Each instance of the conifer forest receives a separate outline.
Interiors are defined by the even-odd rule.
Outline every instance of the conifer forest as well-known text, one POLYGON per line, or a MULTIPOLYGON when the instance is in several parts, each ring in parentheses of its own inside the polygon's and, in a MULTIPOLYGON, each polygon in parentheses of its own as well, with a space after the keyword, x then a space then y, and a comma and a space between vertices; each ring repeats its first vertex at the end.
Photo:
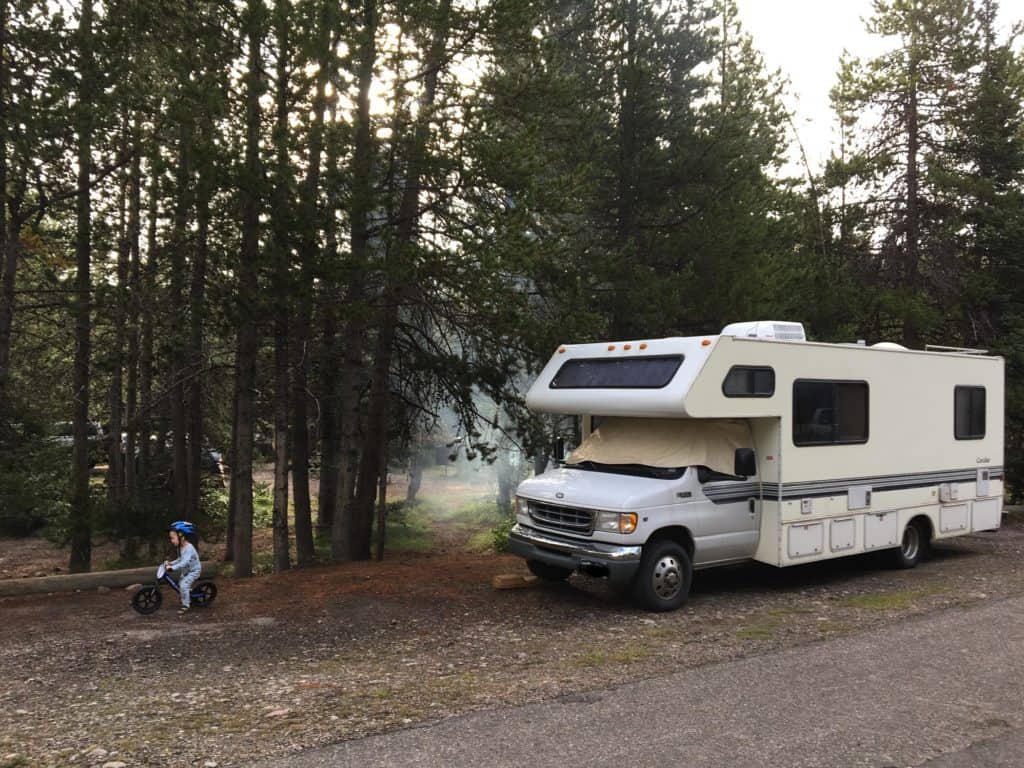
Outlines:
POLYGON ((389 466, 408 467, 428 444, 490 462, 503 442, 542 458, 561 426, 526 412, 524 390, 559 343, 717 333, 728 322, 771 318, 803 322, 811 339, 982 348, 1006 357, 1006 464, 1012 493, 1024 464, 1024 65, 1019 26, 997 23, 997 0, 875 0, 867 31, 889 43, 875 58, 851 51, 834 63, 832 114, 837 140, 822 167, 788 162, 801 154, 782 74, 768 68, 728 0, 0 0, 0 536, 47 532, 70 545, 70 571, 88 571, 98 533, 140 549, 176 519, 198 519, 240 577, 253 572, 254 465, 273 465, 274 569, 370 557, 389 466), (222 484, 206 482, 213 454, 227 467, 222 484))

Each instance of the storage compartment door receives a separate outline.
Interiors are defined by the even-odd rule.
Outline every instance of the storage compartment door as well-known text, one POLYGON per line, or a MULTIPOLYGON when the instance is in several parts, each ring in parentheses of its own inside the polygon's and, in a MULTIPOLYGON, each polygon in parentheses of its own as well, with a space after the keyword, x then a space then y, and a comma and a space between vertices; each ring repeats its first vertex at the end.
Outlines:
POLYGON ((791 559, 815 555, 822 553, 823 545, 824 527, 823 523, 811 523, 807 524, 795 524, 788 526, 788 554, 791 559))
POLYGON ((864 526, 865 548, 866 550, 896 546, 899 540, 898 531, 898 513, 894 511, 883 513, 868 514, 864 516, 864 526))
POLYGON ((940 533, 952 533, 964 531, 968 530, 968 506, 965 502, 964 504, 948 505, 943 505, 940 509, 940 533))
POLYGON ((840 552, 854 549, 856 542, 856 521, 852 518, 837 520, 830 521, 830 548, 832 552, 840 552))
POLYGON ((1001 500, 997 498, 974 502, 972 512, 972 530, 976 531, 995 530, 999 528, 1001 523, 1001 500))

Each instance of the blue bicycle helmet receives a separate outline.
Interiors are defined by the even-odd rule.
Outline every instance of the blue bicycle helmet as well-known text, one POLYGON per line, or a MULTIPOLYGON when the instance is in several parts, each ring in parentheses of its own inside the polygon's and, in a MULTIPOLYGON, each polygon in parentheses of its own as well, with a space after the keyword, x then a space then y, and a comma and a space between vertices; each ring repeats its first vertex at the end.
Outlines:
POLYGON ((186 536, 194 536, 196 533, 196 526, 192 523, 188 521, 175 521, 169 526, 169 530, 174 531, 186 536))

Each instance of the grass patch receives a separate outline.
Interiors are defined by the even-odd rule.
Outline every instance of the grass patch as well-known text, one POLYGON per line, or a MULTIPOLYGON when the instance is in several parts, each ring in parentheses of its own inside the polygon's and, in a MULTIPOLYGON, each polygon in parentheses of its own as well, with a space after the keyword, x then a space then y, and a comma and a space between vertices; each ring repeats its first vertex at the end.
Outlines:
POLYGON ((641 661, 651 656, 653 652, 652 648, 642 643, 633 643, 627 645, 617 646, 612 650, 606 650, 602 648, 593 648, 583 653, 574 660, 575 665, 582 668, 595 668, 610 665, 627 665, 641 661))
POLYGON ((843 605, 855 608, 861 608, 871 610, 902 610, 911 607, 916 600, 950 591, 948 586, 937 586, 920 590, 909 590, 861 595, 848 598, 842 601, 843 605))
POLYGON ((768 619, 743 627, 736 631, 735 636, 740 639, 761 640, 769 640, 775 637, 782 622, 777 619, 768 619))

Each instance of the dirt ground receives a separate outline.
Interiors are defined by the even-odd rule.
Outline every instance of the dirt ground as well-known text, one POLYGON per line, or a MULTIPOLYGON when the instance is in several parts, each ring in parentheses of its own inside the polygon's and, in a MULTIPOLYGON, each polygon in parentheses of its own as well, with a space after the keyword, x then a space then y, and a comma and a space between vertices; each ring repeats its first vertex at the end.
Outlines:
POLYGON ((752 565, 697 573, 690 603, 674 614, 645 614, 600 581, 574 575, 568 583, 500 592, 489 585, 495 574, 526 572, 515 557, 469 553, 454 545, 440 554, 398 554, 383 562, 355 563, 240 581, 219 580, 220 594, 211 608, 178 618, 169 604, 151 617, 138 616, 129 607, 130 592, 116 591, 0 600, 0 765, 65 766, 78 765, 241 766, 262 758, 453 716, 460 713, 575 694, 690 667, 793 646, 907 620, 916 615, 1024 593, 1024 516, 1014 513, 999 532, 963 537, 938 546, 932 560, 911 571, 887 571, 877 558, 859 557, 786 569, 752 565))

